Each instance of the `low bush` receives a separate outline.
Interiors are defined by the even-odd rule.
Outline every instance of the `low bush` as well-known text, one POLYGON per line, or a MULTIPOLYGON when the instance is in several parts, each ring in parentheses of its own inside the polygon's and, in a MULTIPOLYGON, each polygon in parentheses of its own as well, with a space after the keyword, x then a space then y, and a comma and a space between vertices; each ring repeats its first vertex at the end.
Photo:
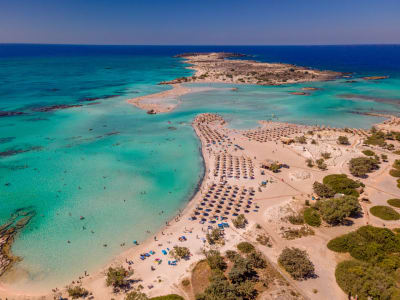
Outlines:
POLYGON ((326 185, 315 181, 313 185, 313 189, 314 191, 319 197, 324 198, 330 198, 334 196, 335 194, 335 192, 330 188, 326 185))
POLYGON ((240 258, 240 254, 238 252, 231 250, 227 250, 225 254, 228 259, 232 262, 234 262, 239 256, 240 258))
POLYGON ((384 220, 399 220, 400 218, 400 214, 397 212, 392 208, 388 206, 374 206, 370 208, 370 210, 371 214, 375 216, 384 220))
POLYGON ((162 296, 150 298, 149 300, 186 300, 183 297, 176 294, 172 294, 168 295, 162 296))
POLYGON ((224 239, 219 228, 214 228, 211 232, 206 234, 206 238, 209 244, 212 245, 219 243, 220 244, 224 244, 224 239))
POLYGON ((350 144, 348 138, 345 136, 339 136, 337 142, 339 143, 337 144, 344 145, 348 145, 350 144))
POLYGON ((301 137, 296 137, 296 142, 302 144, 306 144, 307 142, 307 140, 305 136, 299 136, 301 137))
POLYGON ((174 246, 172 251, 170 252, 171 256, 175 258, 176 259, 185 259, 189 258, 191 254, 189 248, 186 247, 174 246))
POLYGON ((307 224, 311 226, 318 227, 321 225, 321 218, 319 214, 315 209, 311 208, 306 208, 304 211, 304 220, 307 224))
POLYGON ((398 299, 393 297, 398 291, 395 280, 383 270, 380 268, 364 262, 354 260, 342 261, 337 265, 335 273, 336 280, 341 289, 352 296, 357 296, 359 300, 376 299, 398 299))
POLYGON ((374 145, 378 146, 383 147, 386 145, 385 139, 385 135, 383 132, 379 131, 380 132, 374 132, 364 140, 364 144, 370 145, 374 145))
POLYGON ((321 156, 323 159, 327 159, 331 158, 331 153, 327 152, 323 152, 322 154, 321 152, 321 156))
POLYGON ((279 264, 296 280, 300 280, 309 278, 315 276, 315 269, 313 264, 310 260, 308 256, 307 252, 297 248, 285 248, 280 255, 278 259, 279 264))
MULTIPOLYGON (((130 292, 126 295, 125 300, 147 300, 149 299, 145 294, 138 290, 135 290, 130 292)), ((153 299, 152 297, 151 299, 153 299)))
POLYGON ((332 225, 336 225, 342 223, 346 218, 359 215, 362 212, 361 207, 356 197, 350 196, 345 196, 338 198, 324 199, 317 202, 315 206, 320 213, 323 220, 328 223, 332 225))
POLYGON ((253 245, 251 243, 247 242, 242 242, 238 244, 237 247, 238 250, 243 253, 250 253, 254 251, 255 249, 253 245))
POLYGON ((396 169, 391 169, 389 172, 390 175, 394 177, 400 177, 400 170, 396 169))
POLYGON ((109 267, 109 268, 106 274, 106 285, 108 286, 112 286, 115 288, 122 288, 127 286, 128 282, 127 283, 127 278, 130 274, 130 272, 121 266, 119 267, 109 267))
POLYGON ((337 252, 349 252, 351 256, 357 259, 365 261, 373 261, 389 254, 400 251, 400 235, 397 235, 392 231, 386 228, 381 228, 369 225, 361 227, 357 230, 331 240, 326 246, 331 250, 337 252))
POLYGON ((232 221, 233 225, 237 228, 245 228, 246 224, 248 223, 247 220, 243 214, 238 215, 235 219, 232 219, 232 221))
POLYGON ((343 174, 333 174, 331 175, 325 176, 323 180, 323 184, 330 188, 330 189, 334 191, 335 194, 340 193, 346 195, 351 195, 356 197, 360 196, 356 189, 360 187, 361 183, 353 180, 347 177, 347 175, 343 174))
POLYGON ((392 199, 387 200, 387 203, 392 206, 398 208, 400 208, 400 199, 396 198, 392 199))
POLYGON ((89 291, 84 288, 80 286, 70 286, 67 288, 67 292, 69 296, 73 299, 84 298, 88 296, 89 295, 89 291))
POLYGON ((258 235, 256 239, 256 241, 262 245, 269 247, 272 247, 272 245, 270 237, 269 237, 264 234, 260 235, 258 235))
POLYGON ((363 154, 367 156, 374 156, 375 155, 375 151, 374 153, 373 151, 368 149, 369 150, 366 150, 362 151, 363 154))
POLYGON ((206 259, 211 269, 213 270, 217 269, 222 271, 226 270, 227 266, 227 265, 222 256, 221 256, 219 251, 215 250, 211 250, 207 252, 206 253, 206 259))
POLYGON ((295 238, 300 238, 305 236, 314 235, 315 233, 312 229, 307 226, 301 226, 299 229, 295 228, 291 228, 285 229, 283 230, 282 235, 285 239, 290 240, 297 239, 295 238))
POLYGON ((379 168, 378 161, 375 159, 367 157, 357 157, 359 158, 354 158, 350 160, 349 165, 349 170, 351 174, 357 177, 364 177, 369 173, 379 168))
POLYGON ((304 218, 302 213, 297 213, 299 214, 294 214, 289 216, 288 219, 289 222, 294 225, 300 225, 304 224, 304 218))
POLYGON ((266 268, 267 264, 266 260, 264 259, 262 254, 260 253, 262 252, 254 251, 249 254, 248 254, 246 258, 249 262, 250 264, 253 268, 262 269, 266 268))
POLYGON ((322 170, 326 170, 327 168, 327 164, 323 161, 325 160, 321 158, 321 159, 316 160, 317 166, 318 168, 322 170))

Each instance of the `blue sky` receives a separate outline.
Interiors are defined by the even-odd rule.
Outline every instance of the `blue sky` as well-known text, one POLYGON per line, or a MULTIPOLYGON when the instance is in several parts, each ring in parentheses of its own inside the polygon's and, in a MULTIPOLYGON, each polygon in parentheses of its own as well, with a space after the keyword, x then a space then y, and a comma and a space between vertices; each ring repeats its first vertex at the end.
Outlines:
POLYGON ((231 0, 96 0, 0 0, 0 43, 64 43, 87 44, 175 44, 194 45, 198 44, 215 45, 253 45, 337 44, 394 43, 400 43, 400 0, 243 0, 239 1, 231 0))

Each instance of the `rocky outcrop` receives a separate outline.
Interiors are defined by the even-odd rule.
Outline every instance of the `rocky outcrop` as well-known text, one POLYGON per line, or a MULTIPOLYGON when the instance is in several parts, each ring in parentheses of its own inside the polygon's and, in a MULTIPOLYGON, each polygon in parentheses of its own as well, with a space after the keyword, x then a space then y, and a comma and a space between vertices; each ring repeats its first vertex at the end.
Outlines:
POLYGON ((13 213, 8 221, 4 224, 0 226, 0 276, 2 276, 5 272, 11 268, 14 263, 20 261, 22 258, 14 256, 11 252, 11 247, 17 235, 30 221, 35 214, 35 210, 30 210, 20 209, 13 213))

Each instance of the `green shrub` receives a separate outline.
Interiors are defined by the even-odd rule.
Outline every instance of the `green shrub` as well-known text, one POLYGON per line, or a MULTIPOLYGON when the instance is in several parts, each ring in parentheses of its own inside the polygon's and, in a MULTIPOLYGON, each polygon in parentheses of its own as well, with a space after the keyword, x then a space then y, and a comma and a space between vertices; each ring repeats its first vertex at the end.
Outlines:
POLYGON ((351 260, 342 262, 337 265, 335 273, 336 281, 343 291, 353 296, 357 295, 359 300, 376 299, 384 299, 391 300, 394 293, 397 293, 395 285, 395 280, 380 268, 367 263, 354 260, 351 260))
POLYGON ((224 244, 224 239, 219 228, 214 228, 211 232, 206 234, 206 238, 209 244, 211 245, 218 244, 216 243, 224 244))
POLYGON ((304 136, 296 137, 296 142, 300 143, 301 144, 306 144, 307 142, 307 140, 305 136, 303 135, 304 136))
POLYGON ((392 206, 398 208, 400 208, 400 199, 396 198, 392 199, 387 200, 387 203, 392 206))
POLYGON ((357 259, 365 261, 372 261, 391 253, 400 252, 400 235, 397 235, 392 231, 386 228, 372 227, 374 226, 368 225, 361 227, 356 231, 343 235, 331 240, 327 245, 330 250, 337 252, 349 252, 351 256, 357 259))
POLYGON ((89 291, 84 288, 80 286, 70 286, 67 288, 67 292, 69 296, 73 299, 84 298, 88 296, 89 295, 89 291))
POLYGON ((371 150, 365 150, 361 152, 367 156, 374 156, 375 154, 376 153, 371 150))
POLYGON ((219 270, 224 271, 227 267, 227 265, 224 260, 219 251, 215 250, 211 250, 207 252, 206 253, 206 258, 209 265, 212 270, 218 269, 219 270))
POLYGON ((315 206, 319 211, 323 220, 330 224, 335 225, 342 223, 347 217, 360 215, 361 211, 361 207, 356 197, 350 196, 344 196, 339 198, 325 199, 318 201, 315 206))
POLYGON ((294 225, 300 225, 304 224, 304 221, 303 214, 299 213, 298 214, 294 214, 289 216, 288 219, 289 222, 294 225))
POLYGON ((279 264, 296 280, 300 280, 309 278, 315 276, 315 269, 313 264, 310 260, 306 251, 292 247, 294 248, 285 248, 280 255, 278 259, 279 264))
POLYGON ((383 132, 379 131, 380 132, 375 132, 371 134, 368 138, 364 140, 364 144, 371 145, 375 145, 380 146, 382 147, 386 145, 385 139, 385 135, 383 132))
POLYGON ((238 244, 237 247, 238 250, 243 253, 250 253, 254 251, 255 249, 253 245, 251 243, 247 242, 242 242, 238 244))
POLYGON ((185 300, 184 298, 176 294, 172 294, 168 295, 162 296, 150 298, 150 300, 185 300))
POLYGON ((143 293, 138 290, 135 290, 130 292, 126 295, 125 300, 148 300, 149 298, 143 293))
POLYGON ((266 260, 264 259, 262 254, 260 253, 262 252, 254 251, 249 254, 248 254, 246 258, 249 262, 250 264, 253 268, 262 269, 266 268, 267 264, 266 260))
POLYGON ((225 254, 228 259, 232 262, 234 262, 239 256, 240 258, 240 254, 238 252, 231 250, 227 250, 225 254))
POLYGON ((388 206, 372 206, 370 210, 371 214, 375 216, 384 220, 399 220, 400 218, 400 214, 398 213, 392 208, 388 206))
POLYGON ((348 138, 345 136, 339 136, 338 139, 338 144, 343 145, 348 145, 350 144, 348 138))
POLYGON ((393 168, 398 169, 396 170, 400 170, 400 160, 396 159, 394 163, 393 164, 393 168))
POLYGON ((394 177, 400 177, 400 170, 396 169, 391 169, 389 172, 390 175, 394 177))
POLYGON ((108 286, 112 286, 115 288, 122 288, 126 286, 128 282, 127 281, 127 277, 131 274, 126 269, 121 266, 119 267, 109 267, 109 268, 106 275, 106 285, 108 286))
POLYGON ((360 196, 356 189, 360 187, 361 185, 360 183, 353 180, 347 177, 347 175, 343 174, 334 174, 326 176, 325 176, 323 180, 323 184, 327 186, 336 193, 341 193, 345 195, 351 195, 356 197, 360 196))
POLYGON ((176 259, 188 259, 191 254, 189 248, 186 247, 174 246, 173 249, 170 254, 172 254, 170 255, 176 259))
POLYGON ((246 259, 242 258, 237 258, 239 259, 236 259, 233 266, 228 275, 229 280, 234 284, 239 284, 257 277, 257 273, 256 272, 252 266, 251 262, 246 259))
POLYGON ((245 228, 246 224, 248 223, 247 220, 243 214, 238 215, 235 219, 232 219, 232 221, 233 225, 237 228, 245 228))
POLYGON ((321 225, 321 220, 320 216, 316 210, 312 208, 306 208, 304 211, 304 219, 307 224, 311 226, 318 227, 321 225))
POLYGON ((377 160, 375 159, 370 158, 366 157, 357 157, 359 158, 354 158, 350 160, 349 165, 349 170, 351 174, 357 177, 364 177, 369 173, 379 168, 377 160))
POLYGON ((313 185, 313 189, 314 191, 319 197, 324 198, 330 198, 334 196, 335 194, 335 192, 330 188, 326 185, 315 181, 313 185))
POLYGON ((282 235, 285 239, 290 240, 297 239, 295 238, 300 238, 305 236, 314 235, 315 233, 312 229, 307 226, 301 226, 299 229, 295 228, 291 228, 285 229, 283 230, 282 235))
POLYGON ((321 152, 321 156, 323 159, 327 159, 331 158, 331 153, 327 152, 323 152, 322 154, 321 152))

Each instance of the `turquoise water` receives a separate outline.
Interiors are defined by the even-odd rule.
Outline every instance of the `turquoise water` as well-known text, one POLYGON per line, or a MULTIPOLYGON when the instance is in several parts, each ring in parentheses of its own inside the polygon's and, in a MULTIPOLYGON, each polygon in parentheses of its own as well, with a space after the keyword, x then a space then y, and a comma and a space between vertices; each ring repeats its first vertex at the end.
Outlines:
POLYGON ((38 213, 17 238, 12 250, 24 259, 13 270, 21 278, 10 283, 13 287, 28 291, 59 287, 87 271, 91 272, 131 245, 133 240, 142 240, 151 235, 147 231, 154 232, 176 213, 194 193, 203 173, 202 161, 199 152, 199 143, 191 127, 191 120, 200 112, 220 112, 235 128, 248 128, 257 126, 257 120, 267 119, 344 127, 349 126, 367 128, 382 118, 360 115, 353 112, 384 112, 399 113, 400 77, 391 69, 391 79, 372 82, 357 79, 357 83, 347 83, 343 80, 309 84, 268 87, 238 85, 238 91, 227 90, 227 85, 218 84, 210 85, 216 89, 183 96, 181 105, 171 113, 150 116, 125 102, 129 98, 160 91, 169 88, 156 83, 189 74, 180 61, 171 57, 171 50, 144 50, 128 52, 127 48, 116 51, 113 47, 89 53, 75 49, 55 50, 49 46, 34 55, 0 56, 0 111, 21 111, 26 115, 0 117, 0 152, 16 150, 15 155, 0 156, 0 223, 4 223, 15 209, 30 207, 38 213), (55 104, 80 104, 84 106, 40 113, 31 109, 55 104), (322 88, 308 96, 296 96, 289 93, 310 85, 322 88), (87 98, 99 98, 98 101, 80 101, 87 98))

